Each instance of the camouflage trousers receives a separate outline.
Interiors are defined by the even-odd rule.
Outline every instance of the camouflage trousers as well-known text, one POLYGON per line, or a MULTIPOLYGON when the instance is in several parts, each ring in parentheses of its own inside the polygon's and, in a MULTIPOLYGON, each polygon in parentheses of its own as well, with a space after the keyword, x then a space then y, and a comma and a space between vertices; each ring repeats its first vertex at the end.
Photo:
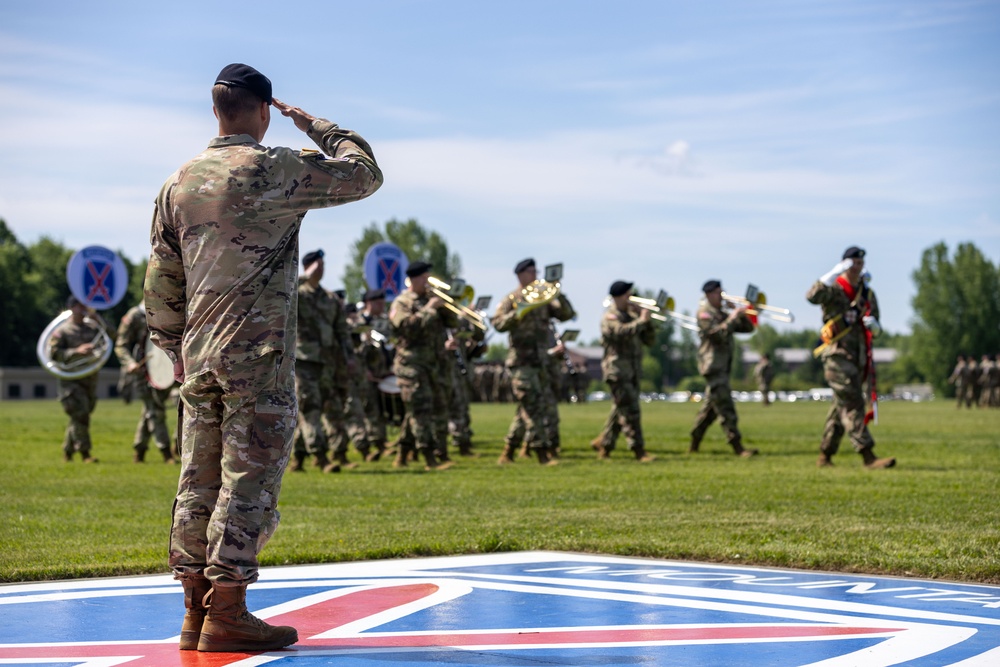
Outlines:
POLYGON ((69 454, 80 452, 85 458, 90 451, 92 445, 89 430, 90 416, 96 408, 97 398, 98 373, 75 380, 59 380, 59 399, 65 412, 70 419, 65 432, 63 447, 64 453, 69 454))
POLYGON ((645 449, 641 420, 641 414, 638 385, 635 381, 625 380, 608 380, 614 404, 599 437, 604 450, 610 451, 614 449, 618 435, 623 432, 629 449, 635 451, 645 449))
POLYGON ((691 432, 692 443, 695 447, 700 443, 706 431, 716 419, 720 419, 722 429, 725 433, 727 442, 732 446, 737 449, 742 445, 740 432, 738 428, 738 419, 734 403, 731 396, 731 391, 728 374, 721 373, 705 377, 707 385, 700 409, 696 416, 694 427, 691 432))
POLYGON ((466 447, 471 445, 471 420, 469 407, 470 401, 470 390, 466 375, 461 370, 457 363, 451 367, 452 389, 449 404, 448 429, 454 445, 466 447))
POLYGON ((332 374, 328 365, 320 362, 297 359, 295 370, 295 389, 298 405, 298 416, 293 438, 295 454, 303 458, 307 455, 324 455, 328 449, 327 435, 324 426, 324 409, 325 401, 332 391, 332 374))
POLYGON ((341 397, 342 410, 339 419, 335 420, 331 417, 329 422, 332 428, 328 433, 332 451, 336 453, 347 453, 351 441, 355 442, 355 448, 362 452, 367 452, 369 448, 369 442, 364 410, 359 386, 360 378, 356 382, 353 378, 348 384, 337 388, 337 392, 341 397))
POLYGON ((400 443, 409 445, 410 440, 416 449, 421 450, 429 448, 433 451, 445 452, 447 439, 448 389, 443 380, 441 369, 419 365, 407 366, 397 365, 396 370, 397 379, 405 409, 404 424, 401 432, 400 443))
POLYGON ((378 384, 366 381, 361 389, 362 395, 362 405, 364 412, 365 429, 371 446, 385 445, 387 439, 386 426, 382 405, 382 393, 378 388, 378 384))
POLYGON ((186 379, 180 390, 184 406, 182 434, 182 463, 170 534, 169 564, 177 580, 204 577, 224 585, 241 585, 255 582, 258 576, 258 554, 273 534, 279 522, 277 503, 283 475, 288 463, 297 413, 294 389, 294 359, 275 352, 238 367, 214 369, 186 379))
POLYGON ((166 404, 173 388, 163 389, 157 389, 144 381, 136 382, 136 389, 137 397, 143 402, 143 412, 139 420, 134 437, 133 449, 140 453, 147 451, 150 438, 152 438, 158 449, 164 452, 171 452, 170 436, 166 422, 166 404))
POLYGON ((551 407, 546 396, 548 389, 548 377, 544 369, 524 366, 510 368, 512 390, 519 407, 507 435, 507 443, 517 446, 512 437, 522 431, 525 444, 532 449, 549 449, 553 447, 549 419, 551 407), (518 424, 518 420, 523 421, 523 426, 518 424))
POLYGON ((838 451, 843 435, 847 434, 855 451, 860 451, 873 448, 874 441, 865 423, 866 404, 863 389, 862 368, 852 361, 840 356, 830 356, 824 362, 824 377, 834 393, 831 407, 827 415, 820 448, 825 455, 832 456, 838 451))

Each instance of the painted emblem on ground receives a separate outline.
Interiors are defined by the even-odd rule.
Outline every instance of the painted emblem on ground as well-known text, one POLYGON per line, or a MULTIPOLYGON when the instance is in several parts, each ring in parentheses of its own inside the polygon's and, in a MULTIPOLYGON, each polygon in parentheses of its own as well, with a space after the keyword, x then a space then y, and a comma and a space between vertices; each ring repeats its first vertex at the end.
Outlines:
POLYGON ((124 665, 240 666, 405 665, 717 665, 908 666, 953 665, 965 667, 1000 665, 1000 587, 890 578, 546 552, 521 553, 291 567, 265 569, 247 594, 250 610, 273 623, 295 625, 301 641, 287 650, 258 654, 210 654, 176 649, 183 610, 181 587, 167 575, 0 586, 0 665, 69 665, 93 667, 124 665))

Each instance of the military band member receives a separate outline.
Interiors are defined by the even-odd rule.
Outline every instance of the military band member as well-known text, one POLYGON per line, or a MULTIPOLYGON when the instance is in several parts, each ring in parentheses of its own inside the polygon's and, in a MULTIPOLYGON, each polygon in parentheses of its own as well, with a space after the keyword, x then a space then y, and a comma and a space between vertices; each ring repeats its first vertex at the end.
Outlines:
POLYGON ((351 329, 348 324, 344 292, 339 290, 331 293, 330 300, 334 329, 333 356, 335 360, 333 376, 333 390, 330 399, 324 407, 324 422, 332 453, 331 468, 353 468, 358 465, 348 460, 349 443, 353 442, 364 460, 367 452, 367 444, 363 409, 360 402, 359 388, 362 372, 355 354, 351 329))
POLYGON ((409 453, 405 443, 410 436, 418 454, 423 455, 427 469, 444 469, 452 465, 449 460, 439 461, 439 455, 446 454, 445 443, 440 441, 447 436, 447 393, 442 372, 446 350, 446 328, 453 328, 457 324, 455 315, 444 306, 444 301, 428 289, 431 265, 423 260, 409 264, 406 273, 411 283, 392 303, 389 318, 396 341, 396 354, 393 367, 400 389, 406 412, 396 459, 396 465, 406 465, 409 453))
MULTIPOLYGON (((604 350, 602 361, 603 380, 609 385, 614 403, 609 419, 615 419, 624 435, 629 448, 637 460, 644 463, 654 461, 655 457, 646 451, 642 427, 639 395, 644 345, 649 346, 655 342, 656 332, 650 309, 641 309, 637 315, 629 300, 632 293, 633 283, 618 280, 614 282, 608 290, 613 302, 603 315, 601 325, 601 343, 604 350)), ((615 446, 617 431, 607 427, 602 433, 596 447, 599 459, 608 459, 615 446)))
POLYGON ((762 401, 764 406, 770 405, 770 389, 774 376, 774 367, 768 353, 763 353, 759 361, 754 368, 754 376, 758 384, 758 388, 762 394, 762 401))
POLYGON ((114 351, 128 380, 133 388, 136 396, 142 401, 143 407, 135 433, 133 447, 135 464, 144 462, 150 438, 154 441, 162 456, 165 463, 179 463, 173 455, 170 437, 166 421, 166 407, 172 388, 159 389, 150 384, 145 367, 146 347, 149 336, 144 301, 128 310, 119 325, 114 351))
MULTIPOLYGON (((59 378, 59 399, 69 420, 65 433, 63 445, 64 460, 70 462, 75 453, 79 453, 83 463, 97 463, 98 459, 91 456, 92 443, 89 428, 91 416, 97 405, 98 371, 86 376, 74 379, 59 378)), ((72 296, 67 299, 66 307, 72 312, 71 317, 57 326, 47 341, 49 358, 61 364, 67 364, 92 355, 100 333, 99 325, 86 321, 89 308, 72 296)))
POLYGON ((456 329, 449 332, 455 349, 447 356, 447 371, 451 379, 451 392, 449 407, 448 429, 454 445, 462 456, 473 456, 470 408, 470 395, 473 389, 474 359, 484 352, 486 347, 482 345, 486 333, 480 328, 460 318, 456 329))
POLYGON ((385 311, 385 291, 381 289, 367 290, 364 296, 364 310, 359 313, 356 324, 365 328, 365 332, 359 335, 356 345, 356 353, 365 375, 361 393, 365 419, 366 433, 369 445, 368 461, 377 461, 385 450, 387 438, 385 412, 382 401, 382 393, 377 386, 380 381, 391 375, 391 353, 389 349, 390 326, 385 311))
POLYGON ((359 135, 273 98, 270 80, 251 67, 235 63, 222 69, 212 90, 214 112, 219 121, 219 134, 203 152, 168 178, 157 198, 151 233, 152 247, 145 284, 147 318, 153 340, 174 362, 184 408, 181 474, 173 510, 169 565, 184 587, 186 612, 179 641, 180 650, 221 651, 266 651, 297 642, 294 627, 272 626, 250 614, 245 603, 246 587, 258 579, 258 555, 275 531, 279 517, 277 503, 283 474, 290 458, 296 415, 293 350, 296 343, 298 231, 307 211, 357 201, 377 191, 383 178, 368 144, 359 135), (320 151, 297 151, 260 145, 271 121, 271 104, 313 140, 320 151))
POLYGON ((873 469, 890 468, 896 464, 895 458, 877 458, 873 451, 875 444, 867 425, 864 385, 868 377, 872 336, 880 334, 879 311, 876 296, 863 279, 865 251, 853 245, 845 250, 841 262, 815 282, 806 295, 807 301, 822 306, 824 348, 822 355, 825 378, 834 393, 833 402, 827 416, 821 443, 818 466, 832 466, 832 458, 838 450, 842 437, 846 434, 855 450, 862 456, 865 467, 873 469))
POLYGON ((699 371, 706 381, 705 394, 691 433, 690 453, 697 453, 705 433, 711 424, 719 418, 727 440, 736 455, 746 458, 756 455, 758 450, 743 447, 735 406, 731 396, 730 377, 735 350, 734 333, 748 333, 754 331, 754 324, 747 312, 747 307, 736 308, 727 313, 724 309, 721 283, 717 280, 708 280, 702 288, 705 297, 700 302, 697 314, 700 342, 698 354, 699 371))
POLYGON ((295 351, 295 387, 298 406, 298 416, 293 439, 294 462, 291 471, 303 472, 305 460, 312 455, 315 467, 331 473, 337 469, 329 467, 327 434, 324 428, 324 409, 333 391, 334 370, 337 363, 334 353, 334 335, 333 308, 329 294, 320 286, 325 270, 324 252, 320 249, 305 254, 302 259, 303 273, 298 286, 297 321, 297 337, 295 351))
POLYGON ((964 355, 959 354, 957 358, 957 363, 948 379, 949 384, 955 385, 956 408, 961 408, 966 399, 966 388, 968 384, 969 374, 969 369, 964 355))
MULTIPOLYGON (((549 383, 549 373, 547 356, 550 352, 551 320, 567 321, 576 314, 564 293, 549 302, 519 315, 518 305, 524 301, 524 289, 538 278, 535 260, 529 258, 518 263, 514 270, 520 286, 500 301, 493 322, 496 331, 509 333, 509 348, 506 365, 510 372, 512 389, 524 422, 526 443, 542 464, 553 463, 554 444, 550 430, 555 427, 548 419, 545 392, 549 383)), ((508 438, 498 464, 512 463, 517 444, 508 438)), ((516 414, 507 436, 519 431, 516 414)), ((561 355, 565 348, 561 341, 553 351, 561 355)))

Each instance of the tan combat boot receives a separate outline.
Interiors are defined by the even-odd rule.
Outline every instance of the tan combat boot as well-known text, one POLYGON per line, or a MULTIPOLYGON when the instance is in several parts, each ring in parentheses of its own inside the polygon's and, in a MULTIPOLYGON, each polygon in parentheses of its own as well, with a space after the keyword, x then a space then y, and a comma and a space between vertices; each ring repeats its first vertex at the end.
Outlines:
POLYGON ((211 589, 211 583, 207 578, 199 577, 191 579, 182 580, 184 592, 184 603, 187 610, 183 620, 179 646, 180 650, 197 650, 199 643, 202 628, 207 609, 204 604, 204 599, 211 589))
POLYGON ((514 463, 513 452, 513 448, 510 444, 506 444, 497 462, 499 466, 500 465, 505 465, 514 463))
POLYGON ((245 605, 246 585, 224 586, 213 585, 210 593, 207 597, 207 612, 201 630, 198 650, 205 652, 228 652, 265 651, 283 648, 297 642, 298 636, 295 628, 288 626, 272 626, 251 614, 245 605))
POLYGON ((648 463, 656 460, 656 456, 651 454, 647 453, 645 449, 640 447, 635 449, 633 453, 637 461, 644 463, 648 463))
POLYGON ((834 464, 830 455, 826 453, 821 452, 820 456, 817 462, 817 467, 833 467, 834 464))
POLYGON ((295 472, 305 472, 305 468, 304 464, 305 460, 305 454, 301 453, 296 453, 294 456, 294 461, 290 467, 290 471, 295 472))
POLYGON ((868 449, 864 449, 859 452, 862 455, 864 463, 864 467, 870 469, 887 469, 895 466, 896 462, 896 458, 877 458, 869 447, 868 449))
POLYGON ((163 449, 165 450, 160 450, 164 460, 164 464, 179 464, 180 462, 174 457, 172 452, 168 449, 163 449))

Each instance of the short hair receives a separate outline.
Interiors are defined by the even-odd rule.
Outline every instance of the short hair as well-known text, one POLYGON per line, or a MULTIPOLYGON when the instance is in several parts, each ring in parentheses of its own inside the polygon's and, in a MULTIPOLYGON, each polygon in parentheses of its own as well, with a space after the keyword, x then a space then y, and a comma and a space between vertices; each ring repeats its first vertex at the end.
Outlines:
POLYGON ((231 122, 255 112, 263 102, 259 96, 245 88, 217 84, 213 86, 212 93, 213 104, 219 115, 225 120, 231 122))

